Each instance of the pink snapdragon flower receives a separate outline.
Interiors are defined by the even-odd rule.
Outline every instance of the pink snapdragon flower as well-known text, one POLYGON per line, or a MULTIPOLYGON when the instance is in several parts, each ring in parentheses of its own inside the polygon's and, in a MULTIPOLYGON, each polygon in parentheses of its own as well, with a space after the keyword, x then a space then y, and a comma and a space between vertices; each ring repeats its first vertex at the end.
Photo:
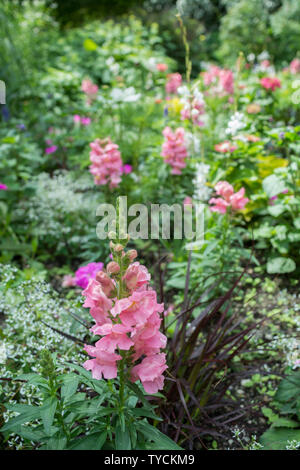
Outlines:
POLYGON ((199 100, 195 99, 190 103, 188 102, 180 112, 181 116, 182 121, 183 120, 187 119, 187 120, 191 119, 194 125, 203 126, 205 122, 201 121, 200 116, 204 114, 205 112, 205 107, 204 102, 203 102, 199 100))
POLYGON ((117 377, 117 366, 116 362, 122 359, 120 355, 113 352, 109 352, 99 348, 86 345, 84 349, 91 356, 96 358, 92 359, 86 361, 83 365, 84 368, 92 371, 92 375, 94 379, 101 379, 103 374, 104 378, 108 379, 112 379, 117 377))
POLYGON ((146 357, 141 363, 133 367, 131 374, 131 380, 135 382, 140 379, 146 392, 152 394, 163 388, 164 381, 164 377, 162 374, 167 368, 165 361, 165 354, 160 353, 162 354, 158 354, 146 357))
POLYGON ((182 76, 178 73, 173 73, 167 75, 168 80, 165 87, 167 93, 173 94, 177 93, 177 90, 182 83, 182 76))
POLYGON ((265 88, 266 90, 270 90, 275 91, 276 88, 280 88, 281 86, 281 82, 278 78, 274 77, 265 77, 260 80, 260 82, 261 86, 265 88))
POLYGON ((104 266, 102 262, 92 262, 88 264, 79 268, 75 273, 75 279, 76 285, 85 289, 88 285, 90 279, 95 279, 96 277, 97 272, 102 270, 104 266))
POLYGON ((132 263, 127 269, 123 278, 127 287, 130 292, 136 290, 149 282, 151 277, 146 267, 137 262, 132 263))
POLYGON ((300 73, 300 59, 296 58, 292 60, 290 64, 290 70, 292 74, 295 74, 300 73))
POLYGON ((117 377, 118 371, 117 361, 127 357, 128 369, 127 374, 131 381, 135 382, 140 379, 147 393, 154 393, 163 388, 164 378, 162 374, 167 367, 164 354, 160 350, 166 346, 167 339, 159 330, 161 322, 160 314, 165 310, 163 304, 157 303, 156 292, 149 287, 150 275, 145 267, 136 262, 129 265, 125 272, 121 270, 121 258, 131 262, 136 258, 137 254, 135 250, 131 250, 126 253, 116 250, 117 245, 113 245, 113 251, 117 261, 111 261, 106 268, 106 272, 102 271, 97 273, 96 279, 91 279, 83 294, 86 298, 83 306, 90 308, 90 313, 96 321, 95 325, 91 328, 92 333, 101 337, 94 346, 86 345, 84 350, 94 358, 86 361, 83 365, 87 370, 91 370, 93 378, 99 379, 103 377, 108 379, 117 377), (123 295, 119 298, 109 298, 111 291, 105 290, 110 282, 113 287, 118 287, 113 291, 120 293, 121 286, 123 295))
POLYGON ((234 211, 243 210, 249 199, 244 197, 245 193, 245 189, 241 188, 238 192, 234 193, 234 189, 227 181, 221 181, 216 184, 215 188, 216 194, 221 197, 215 198, 210 198, 209 203, 213 205, 209 208, 213 212, 218 212, 222 214, 226 213, 228 208, 230 208, 234 211))
POLYGON ((88 79, 86 79, 82 81, 81 89, 86 95, 88 104, 92 104, 90 103, 96 98, 98 91, 98 86, 88 79))
POLYGON ((224 153, 230 152, 230 153, 237 149, 237 146, 233 145, 230 141, 227 140, 225 141, 215 145, 214 147, 217 152, 224 153))
POLYGON ((188 155, 185 140, 185 130, 181 127, 177 128, 174 133, 168 126, 162 131, 165 138, 162 147, 162 151, 161 155, 163 156, 166 163, 170 164, 172 168, 171 173, 173 174, 180 175, 183 168, 185 168, 186 164, 185 160, 188 155))
POLYGON ((95 185, 104 185, 109 183, 110 189, 117 187, 121 180, 122 168, 122 162, 121 155, 118 149, 118 145, 113 143, 109 138, 103 140, 97 139, 94 142, 90 143, 91 150, 90 155, 90 159, 92 163, 90 166, 90 171, 94 178, 95 185))
POLYGON ((6 186, 5 184, 0 182, 0 190, 8 190, 7 184, 6 186))

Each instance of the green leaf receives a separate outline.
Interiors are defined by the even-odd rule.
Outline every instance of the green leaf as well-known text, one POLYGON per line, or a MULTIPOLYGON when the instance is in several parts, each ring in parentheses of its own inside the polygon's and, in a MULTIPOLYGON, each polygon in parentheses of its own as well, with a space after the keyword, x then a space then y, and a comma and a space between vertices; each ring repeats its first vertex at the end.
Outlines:
POLYGON ((88 51, 93 51, 97 49, 98 47, 98 45, 92 40, 88 38, 86 39, 85 39, 83 44, 85 49, 88 51))
POLYGON ((121 424, 122 423, 118 423, 115 429, 115 442, 116 450, 131 450, 131 442, 130 435, 127 429, 123 430, 121 424))
POLYGON ((265 192, 269 198, 277 195, 281 193, 286 189, 285 184, 285 182, 274 174, 272 174, 264 179, 263 182, 263 188, 265 192))
POLYGON ((72 396, 76 393, 79 382, 79 376, 74 374, 69 374, 71 375, 66 375, 63 380, 63 385, 61 389, 61 394, 62 398, 66 401, 72 396))
POLYGON ((261 437, 259 441, 263 446, 263 450, 286 450, 287 441, 295 440, 300 441, 300 429, 276 428, 272 427, 264 433, 261 437))
POLYGON ((102 449, 104 443, 105 443, 107 437, 107 433, 108 432, 104 431, 103 432, 99 432, 91 434, 81 438, 75 439, 77 440, 72 441, 68 447, 69 450, 98 450, 102 449))
POLYGON ((183 450, 176 443, 167 436, 159 431, 158 429, 148 423, 142 421, 137 423, 136 422, 136 427, 138 431, 139 431, 146 437, 150 440, 155 442, 157 445, 156 449, 161 450, 183 450))
POLYGON ((43 423, 45 431, 49 435, 51 431, 51 427, 53 422, 58 401, 55 397, 49 397, 45 402, 41 408, 41 416, 43 423))
POLYGON ((270 274, 280 273, 278 274, 288 273, 293 271, 296 269, 296 265, 294 261, 290 258, 278 257, 277 258, 269 259, 267 263, 267 272, 270 274))

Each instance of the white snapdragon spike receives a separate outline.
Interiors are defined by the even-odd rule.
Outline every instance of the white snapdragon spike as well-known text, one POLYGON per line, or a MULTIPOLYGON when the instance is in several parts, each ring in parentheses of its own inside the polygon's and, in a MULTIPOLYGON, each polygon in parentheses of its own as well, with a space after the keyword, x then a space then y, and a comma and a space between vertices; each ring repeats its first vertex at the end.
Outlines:
POLYGON ((0 364, 5 364, 7 359, 6 347, 4 341, 3 341, 1 342, 0 343, 0 364))
POLYGON ((113 88, 110 94, 111 99, 116 103, 136 102, 140 99, 141 95, 140 93, 136 93, 136 91, 134 87, 129 87, 124 89, 122 88, 113 88))
POLYGON ((197 163, 196 166, 196 170, 195 177, 193 181, 195 188, 193 197, 195 200, 202 201, 207 201, 210 197, 211 193, 211 189, 206 185, 207 177, 208 174, 210 169, 210 166, 206 164, 202 163, 197 163))
POLYGON ((179 95, 184 98, 187 99, 190 97, 190 92, 189 88, 185 85, 184 85, 177 87, 177 91, 178 95, 179 95))
POLYGON ((225 131, 226 134, 232 136, 236 135, 238 132, 246 127, 246 124, 244 120, 245 118, 244 114, 240 112, 236 112, 231 117, 228 123, 227 128, 225 131))
POLYGON ((197 156, 199 156, 201 147, 200 146, 201 141, 200 140, 196 135, 190 132, 186 132, 185 135, 185 143, 190 155, 191 154, 197 156))
POLYGON ((270 55, 269 55, 268 51, 264 50, 265 51, 261 51, 263 52, 257 56, 257 59, 260 61, 266 60, 270 59, 270 55))

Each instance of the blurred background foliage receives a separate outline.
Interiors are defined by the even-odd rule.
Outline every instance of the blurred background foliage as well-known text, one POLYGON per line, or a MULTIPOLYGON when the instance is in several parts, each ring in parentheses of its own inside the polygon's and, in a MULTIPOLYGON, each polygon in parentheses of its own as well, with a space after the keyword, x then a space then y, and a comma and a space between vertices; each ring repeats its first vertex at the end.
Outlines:
MULTIPOLYGON (((179 73, 184 71, 184 52, 179 26, 175 14, 179 11, 187 27, 193 65, 193 76, 197 75, 201 69, 201 63, 211 61, 226 61, 230 66, 241 50, 246 56, 252 53, 259 54, 265 50, 269 51, 272 61, 276 64, 284 65, 294 58, 300 50, 300 2, 296 0, 148 0, 59 0, 55 2, 51 0, 2 0, 0 7, 0 26, 2 41, 0 46, 1 58, 7 64, 10 57, 9 64, 2 73, 7 80, 9 75, 16 75, 17 70, 21 71, 22 83, 26 77, 26 66, 30 70, 38 63, 40 67, 48 59, 42 55, 51 52, 40 46, 45 34, 57 33, 58 29, 66 31, 74 27, 81 26, 93 20, 106 20, 110 18, 118 19, 122 23, 127 22, 129 13, 141 19, 144 25, 156 23, 166 54, 176 60, 179 73), (28 34, 18 34, 18 30, 22 27, 21 14, 26 16, 26 10, 30 4, 36 6, 36 17, 28 16, 28 22, 32 24, 27 29, 28 34), (18 42, 22 41, 22 56, 20 56, 18 42)), ((20 83, 14 82, 18 88, 20 83)))

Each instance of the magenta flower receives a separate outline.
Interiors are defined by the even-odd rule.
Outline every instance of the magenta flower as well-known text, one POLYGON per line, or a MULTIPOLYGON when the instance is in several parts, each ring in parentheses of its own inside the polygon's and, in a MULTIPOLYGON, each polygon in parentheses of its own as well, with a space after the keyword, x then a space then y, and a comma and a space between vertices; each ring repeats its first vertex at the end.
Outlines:
POLYGON ((45 151, 46 154, 51 154, 57 151, 58 147, 56 145, 52 145, 52 146, 46 148, 45 151))
POLYGON ((129 164, 124 164, 121 169, 123 174, 130 174, 132 171, 132 166, 129 164))
POLYGON ((88 284, 91 279, 95 279, 96 277, 97 272, 102 270, 104 265, 100 261, 99 263, 93 262, 85 266, 79 268, 75 273, 76 286, 77 285, 83 288, 83 289, 87 288, 88 284))
POLYGON ((3 184, 5 183, 0 183, 0 190, 8 190, 8 189, 7 185, 3 184))

